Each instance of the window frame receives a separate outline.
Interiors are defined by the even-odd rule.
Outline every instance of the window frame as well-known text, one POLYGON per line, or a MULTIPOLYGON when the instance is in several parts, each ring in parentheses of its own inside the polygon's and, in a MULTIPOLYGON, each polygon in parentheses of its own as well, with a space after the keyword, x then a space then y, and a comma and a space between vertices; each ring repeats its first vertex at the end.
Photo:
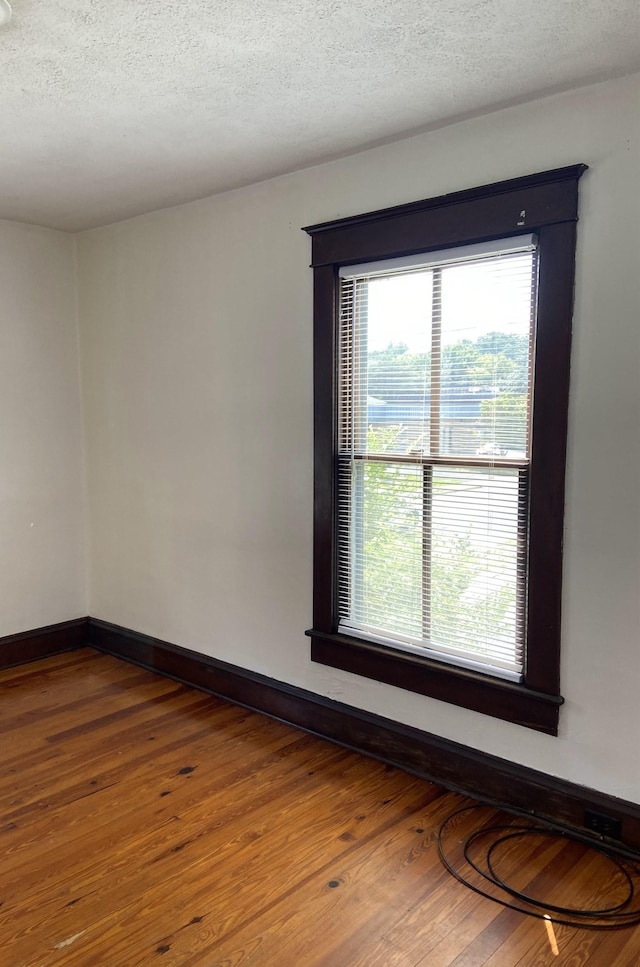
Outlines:
POLYGON ((588 166, 580 164, 304 228, 311 237, 314 280, 314 561, 313 628, 305 632, 311 639, 311 660, 557 736, 560 704, 560 633, 564 488, 578 191, 578 181, 588 166), (339 267, 534 233, 538 236, 538 282, 532 411, 526 644, 523 682, 515 683, 338 633, 337 433, 339 290, 339 267))

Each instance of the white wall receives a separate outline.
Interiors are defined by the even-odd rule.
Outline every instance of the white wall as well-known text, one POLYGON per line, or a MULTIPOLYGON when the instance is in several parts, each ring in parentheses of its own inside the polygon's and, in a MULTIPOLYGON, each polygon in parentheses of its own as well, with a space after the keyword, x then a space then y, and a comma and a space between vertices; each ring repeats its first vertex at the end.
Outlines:
POLYGON ((75 289, 75 240, 63 233, 0 220, 0 414, 0 457, 0 635, 11 634, 87 614, 84 548, 83 469, 81 442, 75 289))
POLYGON ((640 224, 640 77, 635 76, 509 109, 248 188, 88 233, 79 238, 79 288, 91 529, 90 613, 570 780, 640 802, 639 648, 640 306, 638 235, 640 224), (299 229, 303 225, 577 162, 592 166, 582 180, 568 467, 562 680, 565 699, 558 739, 311 663, 304 631, 311 624, 312 496, 312 286, 309 239, 299 229))

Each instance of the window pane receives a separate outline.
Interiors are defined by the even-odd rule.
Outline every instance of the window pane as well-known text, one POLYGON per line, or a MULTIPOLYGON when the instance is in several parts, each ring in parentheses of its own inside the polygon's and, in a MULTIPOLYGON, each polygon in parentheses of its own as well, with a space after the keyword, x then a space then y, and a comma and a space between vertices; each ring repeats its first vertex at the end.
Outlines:
POLYGON ((376 432, 368 441, 368 449, 379 447, 379 452, 406 453, 429 448, 429 406, 431 371, 431 338, 432 272, 422 271, 372 279, 367 281, 368 323, 366 338, 367 358, 366 426, 375 428, 376 432))
POLYGON ((518 675, 523 663, 527 513, 526 481, 529 432, 532 342, 535 308, 535 252, 530 250, 432 261, 431 265, 391 268, 388 274, 354 275, 342 279, 340 352, 339 601, 341 625, 419 653, 518 675), (499 456, 519 461, 519 469, 491 466, 499 456), (400 462, 406 455, 423 458, 420 462, 400 462), (476 458, 470 464, 459 464, 458 457, 476 458))
POLYGON ((518 564, 524 568, 524 559, 518 561, 519 550, 523 554, 518 535, 519 515, 523 526, 526 509, 526 495, 519 496, 519 472, 514 470, 445 467, 433 469, 432 516, 429 572, 426 578, 431 603, 430 644, 450 652, 473 653, 474 657, 486 656, 516 666, 520 665, 518 628, 522 619, 523 602, 516 599, 519 582, 518 564))
MULTIPOLYGON (((379 452, 406 454, 410 453, 521 458, 527 455, 531 346, 534 305, 534 253, 527 252, 358 280, 347 305, 351 314, 347 342, 343 342, 341 358, 353 368, 354 442, 360 453, 379 445, 379 452), (367 437, 368 428, 376 429, 373 439, 367 437)), ((354 283, 343 283, 343 291, 354 283)))
POLYGON ((397 634, 422 637, 422 468, 377 462, 355 461, 350 466, 346 464, 343 472, 351 477, 351 513, 344 523, 341 541, 350 548, 343 559, 342 583, 348 593, 342 597, 342 616, 358 624, 397 634))
POLYGON ((527 453, 527 429, 533 305, 533 252, 445 267, 442 271, 442 363, 440 389, 441 397, 441 446, 443 454, 524 457, 527 453))

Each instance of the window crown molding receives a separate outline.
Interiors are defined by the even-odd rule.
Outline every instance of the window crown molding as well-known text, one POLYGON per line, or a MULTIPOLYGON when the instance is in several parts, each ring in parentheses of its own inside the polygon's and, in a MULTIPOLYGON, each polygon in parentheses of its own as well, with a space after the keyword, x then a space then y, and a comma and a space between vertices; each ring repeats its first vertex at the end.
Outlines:
POLYGON ((577 164, 431 198, 308 226, 302 229, 312 237, 312 267, 402 255, 439 246, 445 247, 522 232, 527 233, 540 227, 578 219, 578 181, 588 168, 587 164, 577 164), (481 235, 475 235, 473 225, 482 220, 481 235))

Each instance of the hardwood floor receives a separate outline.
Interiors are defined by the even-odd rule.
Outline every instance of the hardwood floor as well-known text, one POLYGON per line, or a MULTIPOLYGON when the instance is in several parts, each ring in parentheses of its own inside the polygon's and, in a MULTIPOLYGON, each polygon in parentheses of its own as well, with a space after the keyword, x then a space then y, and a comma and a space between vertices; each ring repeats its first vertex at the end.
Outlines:
MULTIPOLYGON (((320 967, 636 967, 640 962, 640 928, 595 932, 545 924, 500 907, 459 885, 441 866, 435 841, 439 824, 466 800, 456 794, 108 656, 83 650, 0 672, 0 967, 132 967, 149 964, 170 967, 320 967)), ((520 884, 569 903, 579 895, 597 902, 610 876, 604 860, 578 845, 564 842, 521 844, 514 840, 501 858, 501 867, 520 884)), ((453 845, 479 824, 477 814, 462 814, 453 830, 453 845)))

